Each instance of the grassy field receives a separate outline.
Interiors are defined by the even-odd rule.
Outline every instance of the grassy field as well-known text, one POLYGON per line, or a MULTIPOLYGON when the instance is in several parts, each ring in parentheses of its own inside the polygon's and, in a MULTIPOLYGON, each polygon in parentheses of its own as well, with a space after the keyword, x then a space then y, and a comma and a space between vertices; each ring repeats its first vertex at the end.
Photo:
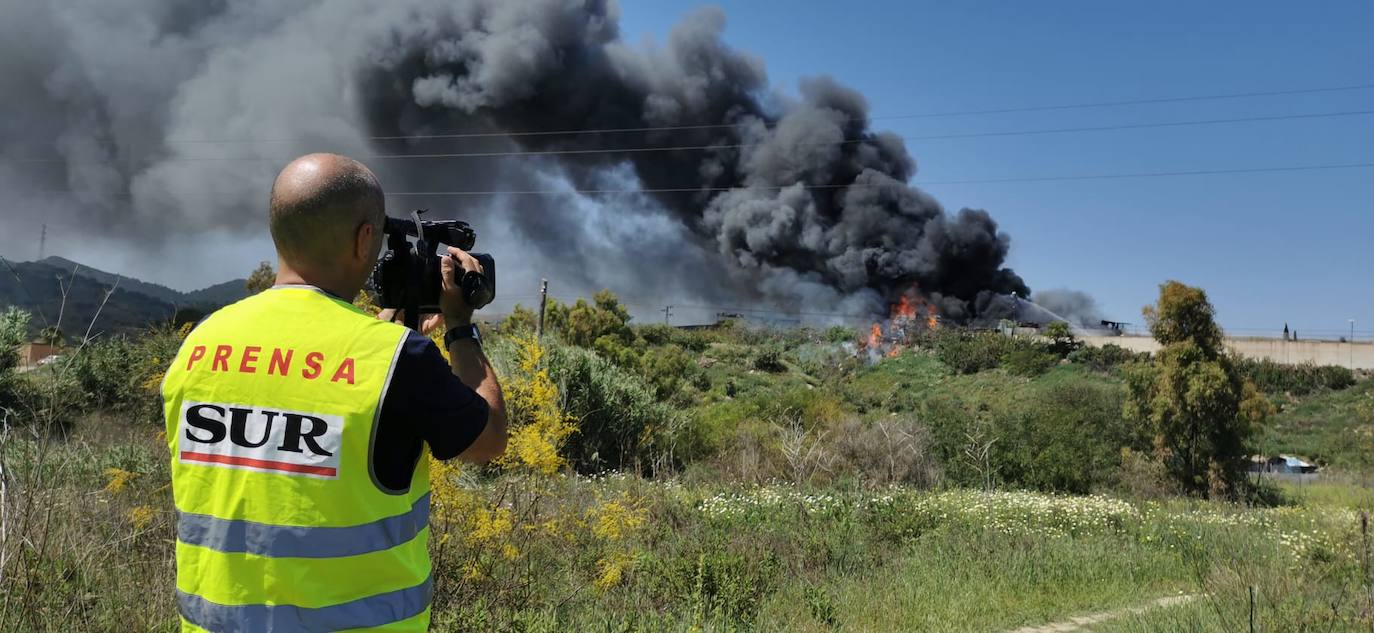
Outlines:
MULTIPOLYGON (((1299 504, 1270 510, 1198 501, 1132 501, 1111 497, 952 489, 750 486, 653 481, 630 476, 479 477, 469 471, 439 469, 432 540, 437 563, 436 630, 1000 631, 1149 602, 1164 595, 1200 594, 1195 602, 1112 619, 1097 630, 1233 630, 1248 617, 1250 586, 1258 590, 1257 617, 1265 630, 1369 630, 1368 556, 1357 510, 1369 509, 1370 491, 1350 485, 1309 486, 1293 494, 1299 504)), ((34 470, 42 442, 20 437, 6 443, 4 459, 18 481, 47 481, 25 519, 42 523, 43 541, 7 551, 5 603, 0 628, 7 631, 173 631, 172 576, 173 520, 163 448, 155 432, 110 421, 89 421, 69 440, 50 446, 40 471, 34 470)))
MULTIPOLYGON (((507 388, 513 418, 551 446, 539 464, 511 461, 483 469, 433 463, 432 554, 435 561, 434 631, 1012 631, 1091 617, 1094 630, 1245 630, 1252 610, 1261 630, 1368 630, 1373 623, 1366 513, 1374 506, 1374 490, 1360 475, 1364 449, 1350 438, 1361 432, 1374 382, 1327 388, 1281 368, 1265 367, 1269 399, 1282 407, 1259 450, 1303 454, 1338 466, 1318 482, 1255 488, 1265 493, 1228 502, 1181 499, 1152 460, 1149 432, 1123 417, 1123 367, 1139 358, 1112 351, 1056 356, 1034 340, 952 332, 928 338, 874 363, 843 329, 762 331, 728 326, 704 333, 651 326, 541 345, 517 333, 494 331, 486 346, 507 388), (1144 609, 1164 597, 1189 601, 1144 609)), ((3 491, 0 548, 0 631, 174 631, 174 517, 156 394, 162 370, 183 334, 161 328, 140 339, 104 341, 55 369, 9 377, 0 389, 21 404, 0 444, 3 491)))

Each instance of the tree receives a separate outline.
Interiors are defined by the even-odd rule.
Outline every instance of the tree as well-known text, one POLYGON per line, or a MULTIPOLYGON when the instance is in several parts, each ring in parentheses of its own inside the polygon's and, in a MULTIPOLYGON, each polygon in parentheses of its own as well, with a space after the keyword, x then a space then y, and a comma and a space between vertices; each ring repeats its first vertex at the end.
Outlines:
POLYGON ((501 324, 501 331, 507 335, 531 333, 537 329, 537 316, 532 309, 525 308, 522 304, 517 303, 501 324))
POLYGON ((266 261, 262 261, 254 271, 250 274, 245 283, 245 287, 249 295, 254 295, 270 288, 275 284, 275 272, 270 263, 266 261))
POLYGON ((592 348, 597 340, 604 336, 614 336, 627 345, 633 342, 634 334, 628 326, 630 318, 628 311, 611 291, 604 289, 594 295, 592 304, 581 298, 566 312, 566 324, 562 329, 563 338, 571 344, 586 348, 592 348))
POLYGON ((1185 492, 1201 496, 1223 494, 1234 497, 1242 490, 1251 447, 1272 409, 1224 350, 1221 332, 1214 319, 1214 311, 1203 290, 1170 280, 1160 286, 1159 302, 1142 310, 1156 340, 1163 346, 1151 363, 1134 365, 1127 373, 1126 417, 1149 424, 1156 455, 1185 492))
POLYGON ((1061 358, 1065 357, 1082 346, 1082 342, 1077 339, 1068 323, 1063 321, 1054 321, 1047 325, 1042 335, 1050 341, 1049 350, 1061 358))

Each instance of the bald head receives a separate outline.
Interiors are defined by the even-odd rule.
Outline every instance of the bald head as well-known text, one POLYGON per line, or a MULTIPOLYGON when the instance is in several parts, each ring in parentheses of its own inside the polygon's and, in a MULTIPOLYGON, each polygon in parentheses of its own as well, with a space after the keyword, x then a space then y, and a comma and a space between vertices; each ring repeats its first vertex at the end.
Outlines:
POLYGON ((302 156, 284 167, 273 184, 270 203, 270 231, 279 254, 284 261, 305 268, 329 267, 354 249, 359 227, 365 223, 372 225, 376 233, 380 233, 385 214, 384 197, 380 184, 373 173, 361 163, 345 156, 321 153, 302 156))

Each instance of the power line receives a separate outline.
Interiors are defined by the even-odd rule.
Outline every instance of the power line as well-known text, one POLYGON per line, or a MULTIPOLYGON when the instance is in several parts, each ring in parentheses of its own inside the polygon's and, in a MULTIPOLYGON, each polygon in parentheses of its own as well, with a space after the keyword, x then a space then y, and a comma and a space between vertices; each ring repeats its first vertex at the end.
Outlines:
MULTIPOLYGON (((939 140, 1040 135, 1200 126, 1226 124, 1364 116, 1374 114, 1374 110, 1351 111, 1246 117, 1060 128, 1051 128, 928 135, 910 135, 897 137, 905 141, 939 140)), ((441 153, 373 154, 358 157, 367 160, 419 160, 475 158, 530 157, 608 154, 631 154, 664 152, 729 150, 756 147, 760 143, 732 143, 704 145, 649 146, 621 148, 592 148, 441 153)), ((280 158, 228 156, 177 156, 165 158, 161 162, 278 162, 280 158)), ((799 143, 793 147, 819 147, 862 143, 871 141, 872 137, 799 143)), ((66 163, 66 158, 23 158, 5 160, 14 163, 66 163)))
MULTIPOLYGON (((1374 84, 1358 84, 1352 85, 1283 90, 1262 91, 1109 101, 938 112, 904 114, 866 117, 872 121, 963 116, 1095 108, 1280 96, 1354 91, 1374 88, 1374 84)), ((520 131, 367 136, 365 141, 466 139, 626 133, 715 129, 738 127, 739 123, 713 123, 709 124, 543 130, 528 130, 520 131)), ((167 139, 168 144, 230 144, 295 142, 308 139, 298 137, 269 139, 167 139)), ((850 120, 857 117, 845 117, 850 120)))
MULTIPOLYGON (((894 186, 918 186, 1095 180, 1285 172, 1357 169, 1374 167, 1374 162, 1353 163, 1170 171, 1102 174, 1019 177, 919 181, 915 182, 828 184, 774 186, 696 187, 664 188, 576 189, 512 190, 401 191, 384 193, 390 197, 438 197, 564 195, 628 195, 658 193, 714 193, 740 190, 777 191, 798 186, 805 190, 859 189, 894 186)), ((89 195, 131 197, 132 193, 127 191, 111 192, 65 189, 51 189, 34 192, 44 194, 89 195)))
MULTIPOLYGON (((951 180, 921 181, 910 183, 914 186, 1061 181, 1142 178, 1303 171, 1367 168, 1374 167, 1374 162, 1358 163, 1247 168, 1125 173, 951 180)), ((773 191, 791 188, 790 186, 734 187, 608 189, 451 191, 417 192, 387 192, 387 196, 403 197, 440 196, 556 195, 600 195, 662 193, 708 193, 738 190, 756 190, 773 191)), ((883 187, 890 184, 851 183, 840 184, 801 185, 803 189, 814 190, 883 187)))

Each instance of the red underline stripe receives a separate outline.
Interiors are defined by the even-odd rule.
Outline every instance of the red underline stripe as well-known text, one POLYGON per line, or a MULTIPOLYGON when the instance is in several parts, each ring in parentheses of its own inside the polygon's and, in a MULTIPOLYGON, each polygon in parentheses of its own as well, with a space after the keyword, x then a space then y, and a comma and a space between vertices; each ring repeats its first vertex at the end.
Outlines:
POLYGON ((230 465, 247 466, 257 468, 319 475, 324 476, 335 476, 338 470, 334 468, 304 465, 268 460, 263 460, 241 457, 182 451, 179 455, 183 461, 195 461, 230 465))

